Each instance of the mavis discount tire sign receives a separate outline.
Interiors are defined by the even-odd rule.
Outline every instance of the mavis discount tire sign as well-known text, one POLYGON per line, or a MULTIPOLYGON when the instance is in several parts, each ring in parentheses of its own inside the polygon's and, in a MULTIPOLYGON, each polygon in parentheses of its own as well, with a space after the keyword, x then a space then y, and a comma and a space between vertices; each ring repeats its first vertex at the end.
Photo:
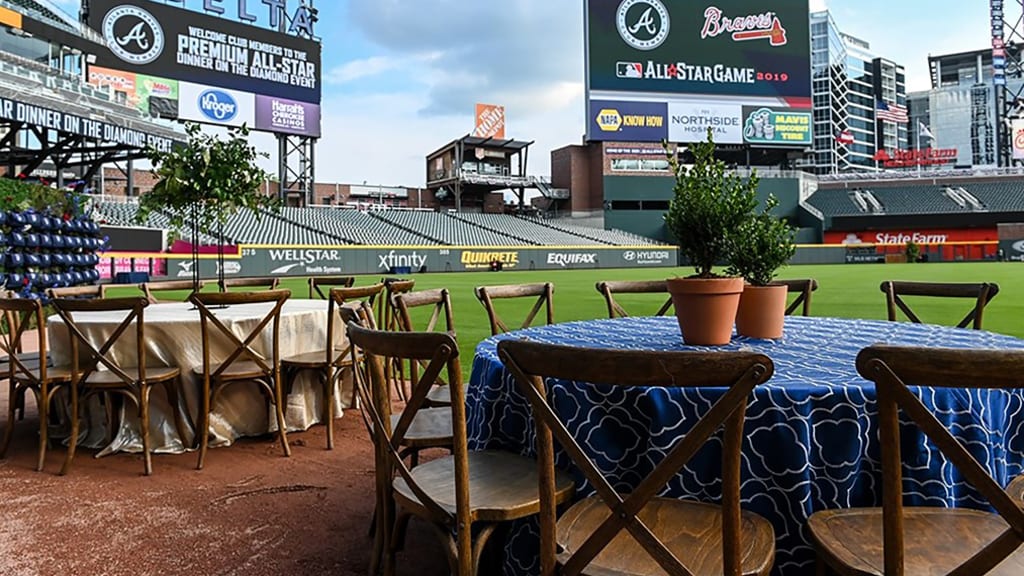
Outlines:
POLYGON ((768 2, 749 0, 587 0, 586 16, 588 88, 594 98, 615 99, 627 93, 708 96, 727 96, 749 98, 751 103, 810 108, 811 94, 809 12, 807 0, 775 0, 768 2))

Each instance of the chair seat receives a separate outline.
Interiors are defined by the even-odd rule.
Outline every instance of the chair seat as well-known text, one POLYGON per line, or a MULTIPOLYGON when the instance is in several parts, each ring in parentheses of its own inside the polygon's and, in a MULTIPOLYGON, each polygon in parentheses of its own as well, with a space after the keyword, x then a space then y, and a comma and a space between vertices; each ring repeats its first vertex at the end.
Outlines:
MULTIPOLYGON (((452 445, 453 437, 451 413, 450 408, 422 408, 415 415, 404 437, 402 445, 409 448, 419 449, 437 447, 448 447, 452 445)), ((396 414, 391 416, 391 425, 393 431, 401 416, 396 414)))
MULTIPOLYGON (((298 354, 282 358, 281 362, 283 367, 298 369, 326 369, 328 363, 326 349, 298 354)), ((347 358, 343 361, 342 365, 351 365, 351 360, 347 358)), ((339 355, 346 351, 343 349, 336 349, 336 354, 339 355)))
MULTIPOLYGON (((218 377, 219 380, 248 380, 262 378, 267 376, 256 362, 250 361, 238 361, 233 363, 222 372, 218 377)), ((220 368, 221 364, 215 363, 210 366, 210 373, 213 374, 220 368)), ((201 377, 203 373, 203 367, 200 365, 193 369, 194 373, 201 377)))
MULTIPOLYGON (((47 379, 51 381, 63 382, 64 381, 70 381, 71 377, 71 372, 69 368, 59 367, 47 367, 47 379)), ((32 376, 32 381, 38 381, 40 377, 40 369, 38 368, 30 368, 29 372, 32 376)), ((23 373, 15 374, 15 381, 20 382, 26 382, 31 381, 23 373)))
MULTIPOLYGON (((475 520, 487 522, 500 522, 524 517, 535 514, 539 511, 537 464, 534 460, 512 453, 497 451, 468 452, 469 485, 471 514, 475 520)), ((420 465, 412 469, 411 474, 423 491, 448 512, 455 515, 455 467, 454 456, 445 456, 420 465)), ((405 508, 428 514, 402 477, 397 477, 393 485, 397 499, 405 508)), ((556 501, 563 502, 570 498, 574 490, 573 480, 569 475, 559 472, 556 475, 556 501)))
POLYGON ((1006 487, 1006 492, 1013 498, 1024 508, 1024 475, 1019 475, 1006 487))
MULTIPOLYGON (((974 510, 918 507, 904 507, 904 558, 906 574, 946 574, 980 550, 1007 529, 1008 525, 996 514, 974 510)), ((881 507, 824 511, 813 514, 809 520, 810 532, 819 549, 834 560, 850 568, 852 574, 867 576, 882 576, 884 572, 882 545, 883 520, 881 507)), ((1007 576, 1024 574, 1024 551, 1019 550, 987 574, 991 576, 1007 576)))
MULTIPOLYGON (((113 372, 108 370, 96 371, 89 375, 85 382, 87 386, 97 387, 114 386, 125 386, 124 381, 113 372)), ((149 383, 161 382, 178 378, 180 371, 177 367, 146 367, 146 378, 149 383)), ((138 367, 123 368, 121 369, 135 380, 139 380, 139 371, 138 367)))
MULTIPOLYGON (((638 515, 643 522, 690 571, 695 576, 720 576, 722 572, 722 508, 717 505, 666 498, 653 498, 638 515)), ((623 529, 584 570, 585 574, 596 576, 627 575, 664 575, 664 571, 627 530, 623 529)), ((592 496, 576 503, 559 518, 556 528, 556 537, 559 548, 558 560, 562 565, 608 517, 610 510, 598 497, 592 496)), ((765 518, 751 512, 743 511, 741 519, 740 552, 743 576, 762 576, 769 573, 774 562, 775 540, 773 527, 765 518)))

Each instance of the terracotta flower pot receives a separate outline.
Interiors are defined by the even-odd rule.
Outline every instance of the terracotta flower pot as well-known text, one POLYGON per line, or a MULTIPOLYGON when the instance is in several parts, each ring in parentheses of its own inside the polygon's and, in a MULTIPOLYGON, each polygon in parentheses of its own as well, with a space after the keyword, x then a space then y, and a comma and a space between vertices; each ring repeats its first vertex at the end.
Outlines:
POLYGON ((784 316, 788 291, 786 285, 776 285, 762 286, 746 285, 740 299, 736 320, 737 333, 744 336, 762 339, 776 339, 783 337, 784 316))
POLYGON ((667 280, 667 286, 672 298, 677 318, 679 322, 684 342, 688 344, 714 346, 726 344, 730 342, 740 296, 743 290, 743 280, 739 278, 673 278, 667 280))

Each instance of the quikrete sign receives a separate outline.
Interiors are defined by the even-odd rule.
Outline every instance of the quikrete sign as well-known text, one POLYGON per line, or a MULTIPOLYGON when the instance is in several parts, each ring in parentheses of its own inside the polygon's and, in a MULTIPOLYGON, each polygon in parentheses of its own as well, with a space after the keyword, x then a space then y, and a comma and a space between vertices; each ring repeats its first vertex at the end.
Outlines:
POLYGON ((515 268, 519 263, 519 251, 485 251, 481 252, 471 251, 464 251, 461 256, 461 264, 467 269, 482 269, 489 268, 492 262, 500 262, 504 268, 515 268))
POLYGON ((873 156, 873 160, 888 168, 929 166, 947 164, 956 162, 959 151, 955 148, 942 149, 926 148, 917 150, 896 150, 891 153, 881 149, 873 156))

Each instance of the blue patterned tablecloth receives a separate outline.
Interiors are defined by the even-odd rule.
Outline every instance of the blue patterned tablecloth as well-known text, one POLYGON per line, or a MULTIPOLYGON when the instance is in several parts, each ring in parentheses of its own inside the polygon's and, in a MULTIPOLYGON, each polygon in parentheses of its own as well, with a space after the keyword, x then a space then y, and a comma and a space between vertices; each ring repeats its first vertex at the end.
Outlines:
MULTIPOLYGON (((843 507, 880 505, 881 470, 874 385, 857 375, 854 358, 861 349, 875 343, 961 348, 1024 349, 1024 340, 987 332, 917 324, 843 319, 787 317, 784 338, 774 341, 734 337, 731 344, 715 350, 753 350, 767 354, 776 363, 773 379, 756 389, 748 407, 743 449, 741 497, 744 507, 772 521, 778 542, 774 575, 793 576, 812 573, 814 555, 806 529, 807 519, 815 511, 843 507)), ((615 486, 622 489, 636 485, 709 407, 721 392, 657 388, 627 389, 549 382, 554 404, 569 429, 615 486)), ((497 357, 496 344, 502 338, 525 338, 541 342, 614 349, 671 350, 702 349, 684 345, 674 316, 575 322, 532 328, 484 340, 478 345, 466 396, 470 449, 500 448, 533 456, 534 428, 528 404, 497 357)), ((1024 392, 921 388, 922 398, 937 416, 1004 485, 1024 468, 1024 392)), ((965 482, 956 469, 913 427, 903 437, 905 488, 911 504, 982 507, 987 505, 965 482)), ((713 441, 666 488, 663 495, 720 500, 720 444, 713 441)), ((505 574, 536 574, 536 522, 522 522, 511 528, 505 574)), ((583 495, 592 492, 578 473, 577 483, 583 495)), ((558 463, 567 467, 568 459, 562 454, 558 463)))

